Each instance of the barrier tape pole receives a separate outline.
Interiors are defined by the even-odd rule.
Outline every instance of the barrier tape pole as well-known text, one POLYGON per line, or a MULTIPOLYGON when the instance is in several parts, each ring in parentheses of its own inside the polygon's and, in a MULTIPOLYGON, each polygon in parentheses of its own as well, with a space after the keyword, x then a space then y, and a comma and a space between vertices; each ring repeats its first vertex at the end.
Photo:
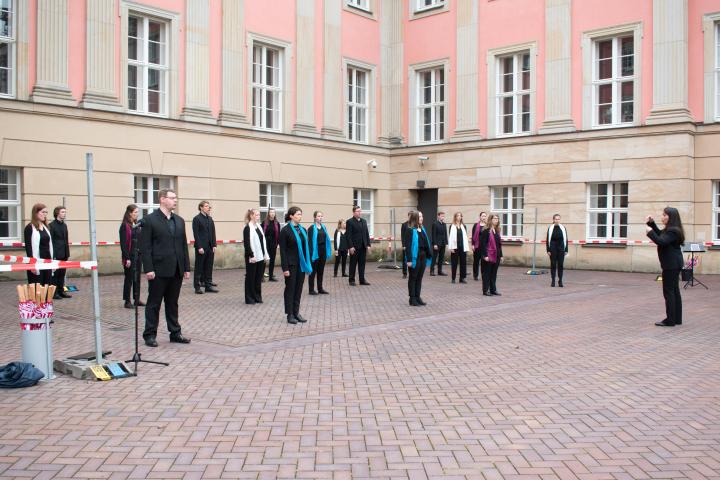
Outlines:
MULTIPOLYGON (((96 224, 94 198, 93 157, 93 153, 86 153, 87 184, 88 198, 89 228, 91 257, 92 261, 97 262, 97 249, 96 224)), ((92 269, 91 274, 92 278, 93 296, 93 307, 95 319, 95 340, 96 362, 99 366, 103 359, 102 355, 101 332, 99 286, 98 269, 92 269)))

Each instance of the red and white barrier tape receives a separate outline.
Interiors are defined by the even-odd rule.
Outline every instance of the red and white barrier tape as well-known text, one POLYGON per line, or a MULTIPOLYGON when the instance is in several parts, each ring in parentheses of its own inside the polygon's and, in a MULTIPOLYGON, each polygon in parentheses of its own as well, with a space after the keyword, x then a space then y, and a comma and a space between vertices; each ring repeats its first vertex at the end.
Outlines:
POLYGON ((88 269, 93 270, 97 269, 97 262, 93 261, 50 261, 46 263, 20 263, 8 265, 0 265, 0 272, 26 271, 31 270, 46 270, 69 269, 88 269))
POLYGON ((49 259, 37 259, 32 257, 16 256, 0 255, 0 261, 14 263, 34 264, 37 263, 49 263, 55 260, 49 259))

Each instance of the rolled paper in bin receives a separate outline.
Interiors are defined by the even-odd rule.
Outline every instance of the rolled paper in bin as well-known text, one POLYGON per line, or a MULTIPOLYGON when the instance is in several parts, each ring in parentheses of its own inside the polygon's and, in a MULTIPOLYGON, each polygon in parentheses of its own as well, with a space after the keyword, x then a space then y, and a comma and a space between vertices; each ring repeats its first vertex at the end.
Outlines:
POLYGON ((18 306, 22 336, 22 360, 33 365, 45 373, 45 379, 54 378, 53 372, 52 333, 50 319, 55 315, 51 298, 49 302, 45 295, 52 292, 53 288, 42 287, 33 285, 29 290, 19 286, 18 290, 19 302, 18 306))

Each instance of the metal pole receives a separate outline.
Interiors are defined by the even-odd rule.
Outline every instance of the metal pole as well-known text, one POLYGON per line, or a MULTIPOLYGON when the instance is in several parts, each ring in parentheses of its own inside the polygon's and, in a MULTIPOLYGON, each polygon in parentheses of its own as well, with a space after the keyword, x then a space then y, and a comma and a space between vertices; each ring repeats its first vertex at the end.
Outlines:
MULTIPOLYGON (((95 216, 94 195, 93 166, 93 153, 86 153, 88 203, 90 240, 91 260, 97 262, 96 220, 95 216)), ((91 270, 93 297, 93 307, 95 319, 95 339, 96 361, 99 364, 103 361, 102 353, 101 336, 100 303, 98 269, 91 270)))
POLYGON ((395 220, 395 208, 391 208, 390 212, 390 216, 392 224, 391 234, 393 239, 392 242, 392 246, 393 264, 394 268, 398 268, 397 263, 396 249, 395 220))
POLYGON ((537 236, 537 207, 535 207, 534 212, 535 217, 534 220, 534 230, 533 249, 533 253, 532 270, 534 271, 536 268, 536 258, 537 236))

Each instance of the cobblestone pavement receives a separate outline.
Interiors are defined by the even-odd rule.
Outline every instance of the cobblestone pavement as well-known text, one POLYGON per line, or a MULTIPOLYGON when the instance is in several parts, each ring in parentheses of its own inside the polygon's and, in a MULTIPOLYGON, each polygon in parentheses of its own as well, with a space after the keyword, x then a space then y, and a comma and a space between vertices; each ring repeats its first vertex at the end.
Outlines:
MULTIPOLYGON (((684 326, 657 328, 652 323, 664 317, 661 288, 652 275, 580 271, 567 271, 565 288, 549 288, 549 276, 529 277, 520 268, 501 268, 498 284, 503 297, 483 297, 478 282, 451 285, 447 277, 426 277, 423 296, 428 307, 407 307, 406 286, 399 273, 371 267, 368 276, 371 286, 348 287, 346 279, 325 277, 330 296, 303 296, 302 314, 311 321, 294 327, 283 320, 281 283, 263 283, 264 305, 244 306, 242 269, 215 272, 221 294, 194 295, 191 282, 185 281, 180 304, 183 333, 193 339, 190 345, 169 344, 162 319, 157 349, 141 348, 144 358, 171 362, 169 367, 141 364, 138 377, 105 382, 80 381, 63 375, 32 388, 0 392, 0 478, 69 479, 85 478, 414 479, 434 478, 601 479, 720 478, 720 352, 719 277, 702 277, 711 289, 683 289, 684 326)), ((94 349, 90 281, 85 278, 70 280, 81 288, 72 300, 58 301, 54 343, 56 359, 94 349)), ((104 346, 115 360, 131 358, 133 345, 133 312, 122 308, 120 276, 100 277, 104 346)), ((15 282, 0 283, 0 364, 20 359, 20 335, 15 304, 15 282)))

